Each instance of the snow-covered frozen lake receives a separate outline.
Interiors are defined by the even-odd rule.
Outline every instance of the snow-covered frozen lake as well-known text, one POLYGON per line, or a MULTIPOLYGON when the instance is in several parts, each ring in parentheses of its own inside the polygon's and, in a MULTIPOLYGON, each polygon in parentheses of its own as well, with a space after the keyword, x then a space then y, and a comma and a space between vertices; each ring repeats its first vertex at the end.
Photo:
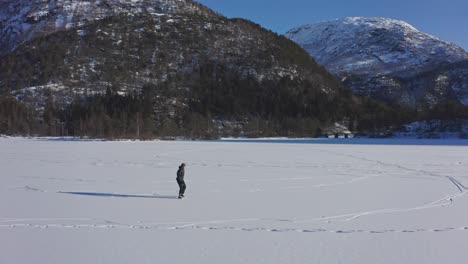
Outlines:
POLYGON ((465 141, 391 141, 365 141, 353 140, 345 142, 327 141, 305 144, 242 142, 105 142, 12 138, 0 138, 0 264, 56 263, 61 264, 106 263, 172 263, 253 263, 320 263, 391 264, 416 263, 421 264, 466 263, 468 249, 468 158, 468 147, 465 141), (187 199, 176 200, 178 188, 174 178, 180 162, 186 162, 187 199))

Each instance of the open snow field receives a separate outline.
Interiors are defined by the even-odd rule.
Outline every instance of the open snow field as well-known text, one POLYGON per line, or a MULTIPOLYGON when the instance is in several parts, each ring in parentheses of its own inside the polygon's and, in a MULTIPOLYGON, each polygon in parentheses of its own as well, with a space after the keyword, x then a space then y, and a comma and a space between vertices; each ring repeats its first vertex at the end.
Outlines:
POLYGON ((40 264, 127 263, 131 264, 156 263, 186 264, 209 263, 310 263, 401 264, 406 263, 429 264, 466 263, 468 258, 468 151, 465 140, 459 145, 430 145, 293 144, 205 142, 112 142, 58 141, 42 139, 0 138, 0 264, 40 264), (186 161, 187 199, 176 200, 178 188, 175 181, 177 166, 186 161))

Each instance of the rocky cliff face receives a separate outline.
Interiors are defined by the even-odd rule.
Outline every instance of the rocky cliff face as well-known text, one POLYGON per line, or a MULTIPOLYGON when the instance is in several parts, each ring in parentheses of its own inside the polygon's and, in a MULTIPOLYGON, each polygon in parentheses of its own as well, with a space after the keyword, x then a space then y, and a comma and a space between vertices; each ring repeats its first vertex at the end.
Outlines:
POLYGON ((355 17, 303 26, 291 30, 285 35, 306 49, 320 63, 337 76, 341 78, 355 93, 374 97, 384 101, 416 107, 430 107, 444 100, 455 100, 462 103, 466 103, 467 85, 465 76, 466 64, 462 62, 468 59, 468 54, 460 47, 419 31, 410 25, 402 21, 382 18, 364 18, 355 17))
POLYGON ((450 101, 468 105, 468 61, 460 61, 462 62, 440 65, 434 69, 415 71, 411 74, 405 73, 395 73, 387 75, 371 76, 359 76, 351 75, 343 78, 345 84, 358 94, 369 96, 373 98, 392 103, 397 103, 422 109, 431 108, 438 104, 450 101))

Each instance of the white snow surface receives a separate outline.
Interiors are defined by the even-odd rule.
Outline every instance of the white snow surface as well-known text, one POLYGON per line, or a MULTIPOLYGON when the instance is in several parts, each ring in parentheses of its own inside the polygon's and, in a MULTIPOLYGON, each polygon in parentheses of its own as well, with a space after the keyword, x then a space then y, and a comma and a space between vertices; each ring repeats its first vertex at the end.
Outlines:
POLYGON ((305 25, 294 28, 287 32, 286 36, 296 42, 309 52, 317 61, 333 73, 338 75, 355 74, 368 74, 374 76, 404 71, 411 71, 444 63, 449 63, 468 59, 468 53, 461 48, 455 45, 428 34, 419 31, 404 21, 386 18, 349 17, 341 19, 305 25))
POLYGON ((214 142, 130 142, 80 141, 69 139, 31 139, 0 137, 0 249, 0 263, 65 263, 69 264, 96 263, 256 263, 344 263, 348 264, 463 263, 468 249, 468 145, 466 141, 360 140, 317 141, 312 144, 293 144, 214 142), (186 162, 187 197, 182 200, 175 199, 177 191, 175 173, 180 162, 186 162))

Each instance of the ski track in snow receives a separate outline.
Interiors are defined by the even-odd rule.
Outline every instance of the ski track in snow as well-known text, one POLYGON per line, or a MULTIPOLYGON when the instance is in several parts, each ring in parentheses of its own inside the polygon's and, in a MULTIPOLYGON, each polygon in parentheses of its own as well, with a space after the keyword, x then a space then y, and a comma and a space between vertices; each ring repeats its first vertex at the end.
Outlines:
MULTIPOLYGON (((90 229, 122 229, 145 230, 164 230, 169 231, 174 230, 178 231, 191 230, 214 231, 231 231, 254 232, 288 232, 313 233, 355 234, 364 233, 375 234, 398 233, 442 232, 453 231, 468 231, 468 226, 456 227, 430 228, 402 229, 376 229, 372 230, 358 229, 348 229, 300 228, 278 228, 256 227, 216 226, 204 225, 200 223, 192 223, 185 225, 181 225, 173 226, 169 223, 152 225, 153 224, 123 224, 110 221, 103 221, 98 223, 78 224, 69 224, 51 223, 52 220, 59 221, 79 220, 84 221, 89 220, 84 218, 68 219, 56 219, 38 218, 36 219, 13 219, 0 221, 0 228, 24 228, 47 229, 81 229, 85 228, 90 229), (48 223, 37 224, 29 223, 20 223, 20 222, 35 221, 51 221, 48 223), (9 221, 18 223, 8 224, 4 224, 9 221)), ((237 220, 226 220, 210 221, 205 223, 217 224, 232 222, 264 221, 261 219, 239 219, 237 220)))
MULTIPOLYGON (((317 218, 305 220, 289 220, 293 223, 307 223, 325 221, 350 221, 362 217, 380 214, 399 213, 436 208, 451 205, 455 199, 459 198, 468 192, 468 188, 453 177, 441 175, 435 173, 422 170, 413 169, 400 165, 388 163, 376 160, 369 159, 347 154, 339 153, 327 150, 321 150, 331 154, 349 157, 355 159, 376 163, 384 166, 393 167, 403 170, 431 176, 440 180, 442 178, 448 179, 457 188, 459 192, 447 196, 432 202, 419 206, 407 208, 392 208, 346 214, 329 216, 325 216, 317 218)), ((341 185, 350 184, 360 181, 369 179, 380 176, 364 176, 351 179, 346 181, 327 184, 319 184, 305 187, 301 186, 282 187, 279 189, 295 189, 315 187, 315 188, 330 187, 341 185)), ((281 181, 310 180, 314 178, 302 177, 294 178, 259 179, 255 180, 241 179, 240 182, 258 182, 281 181)), ((17 189, 45 193, 53 192, 28 186, 23 187, 17 187, 17 189)), ((127 195, 109 194, 105 195, 103 194, 100 196, 117 197, 139 197, 144 195, 150 198, 150 194, 127 195)), ((197 223, 188 222, 186 225, 169 228, 167 230, 184 229, 195 226, 197 223)), ((86 195, 81 193, 67 192, 58 191, 54 193, 69 194, 75 194, 86 195)), ((262 192, 265 190, 259 189, 252 189, 247 192, 262 192)), ((15 224, 7 226, 12 227, 18 227, 25 224, 15 224)), ((172 181, 158 181, 158 183, 172 183, 172 181)), ((28 227, 33 226, 43 227, 44 225, 28 225, 28 227)), ((51 227, 56 227, 56 224, 45 225, 51 227)), ((216 223, 224 221, 211 221, 208 223, 216 223)), ((70 180, 71 181, 86 181, 80 179, 70 180)), ((153 228, 150 226, 142 226, 146 229, 153 228)), ((58 178, 50 177, 48 179, 55 180, 58 178)), ((99 226, 93 223, 92 227, 99 226)), ((226 220, 230 222, 239 220, 226 220)), ((225 229, 236 229, 231 227, 225 229)), ((86 227, 80 224, 79 227, 86 227)), ((250 219, 250 221, 255 220, 259 219, 250 219)), ((31 177, 35 179, 40 177, 31 177)), ((450 228, 450 230, 458 228, 450 228)), ((5 225, 1 226, 0 227, 6 227, 5 225)), ((130 227, 135 225, 128 225, 130 227)))
MULTIPOLYGON (((234 231, 251 232, 284 232, 317 233, 351 234, 366 233, 375 234, 398 233, 440 232, 455 231, 468 231, 468 226, 456 227, 430 228, 396 229, 334 229, 312 228, 272 228, 264 227, 273 222, 284 222, 292 225, 297 224, 324 222, 330 223, 331 221, 342 222, 351 221, 362 217, 375 215, 400 213, 437 208, 452 205, 455 200, 463 196, 468 192, 468 188, 454 177, 443 175, 425 170, 409 168, 405 166, 333 151, 323 148, 321 151, 334 155, 341 156, 377 164, 384 167, 396 168, 402 171, 420 174, 425 177, 416 177, 419 179, 449 181, 456 188, 457 192, 419 206, 404 208, 390 208, 337 215, 325 216, 317 218, 297 220, 281 219, 260 219, 256 218, 248 219, 215 220, 200 222, 189 222, 146 223, 139 221, 134 224, 126 224, 90 218, 16 218, 0 217, 0 228, 11 228, 70 229, 89 228, 101 229, 170 230, 234 231), (233 225, 223 225, 229 223, 241 223, 243 222, 258 224, 263 227, 242 227, 233 225)), ((326 188, 341 185, 347 185, 379 177, 401 177, 399 176, 385 176, 385 171, 372 170, 369 175, 358 177, 343 181, 305 186, 292 186, 280 187, 279 190, 308 188, 326 188)), ((159 158, 164 157, 164 162, 126 162, 123 166, 174 167, 177 162, 168 160, 171 155, 184 153, 175 152, 156 156, 159 158)), ((309 169, 318 166, 299 163, 292 164, 271 164, 267 163, 261 164, 249 164, 247 167, 264 168, 278 168, 282 169, 295 168, 309 169)), ((313 177, 292 177, 288 178, 248 179, 241 179, 238 181, 247 183, 303 181, 313 180, 313 177)), ((190 166, 217 167, 246 167, 241 163, 220 163, 216 161, 207 161, 203 162, 191 162, 190 166)), ((93 180, 61 178, 57 177, 18 176, 25 179, 38 179, 54 181, 81 182, 97 182, 93 180)), ((79 193, 44 190, 26 185, 22 187, 16 187, 16 189, 40 193, 78 194, 79 193)), ((108 166, 123 165, 120 161, 116 160, 108 162, 97 160, 90 163, 95 166, 108 166)), ((250 189, 249 192, 261 192, 265 189, 250 189)), ((151 181, 155 183, 173 183, 173 181, 151 181)), ((346 175, 343 173, 335 172, 336 175, 346 175)), ((406 175, 400 178, 414 178, 406 175)), ((110 197, 119 195, 106 194, 110 197)), ((50 162, 56 164, 64 165, 57 162, 50 162)), ((106 181, 112 183, 116 181, 106 181)))
MULTIPOLYGON (((447 206, 452 204, 454 200, 468 193, 468 188, 454 178, 449 176, 446 176, 423 170, 413 169, 400 165, 382 162, 383 161, 369 159, 353 155, 336 152, 322 149, 321 151, 340 156, 343 156, 368 162, 371 162, 386 166, 397 168, 403 170, 431 176, 439 179, 444 178, 449 180, 460 191, 425 205, 408 208, 397 208, 385 209, 355 213, 324 217, 307 220, 297 221, 295 223, 303 223, 327 220, 344 221, 350 221, 364 216, 368 216, 378 214, 407 212, 434 208, 439 207, 447 206)), ((352 183, 356 181, 356 180, 347 182, 352 183)), ((336 183, 339 184, 346 184, 344 183, 336 183)))

